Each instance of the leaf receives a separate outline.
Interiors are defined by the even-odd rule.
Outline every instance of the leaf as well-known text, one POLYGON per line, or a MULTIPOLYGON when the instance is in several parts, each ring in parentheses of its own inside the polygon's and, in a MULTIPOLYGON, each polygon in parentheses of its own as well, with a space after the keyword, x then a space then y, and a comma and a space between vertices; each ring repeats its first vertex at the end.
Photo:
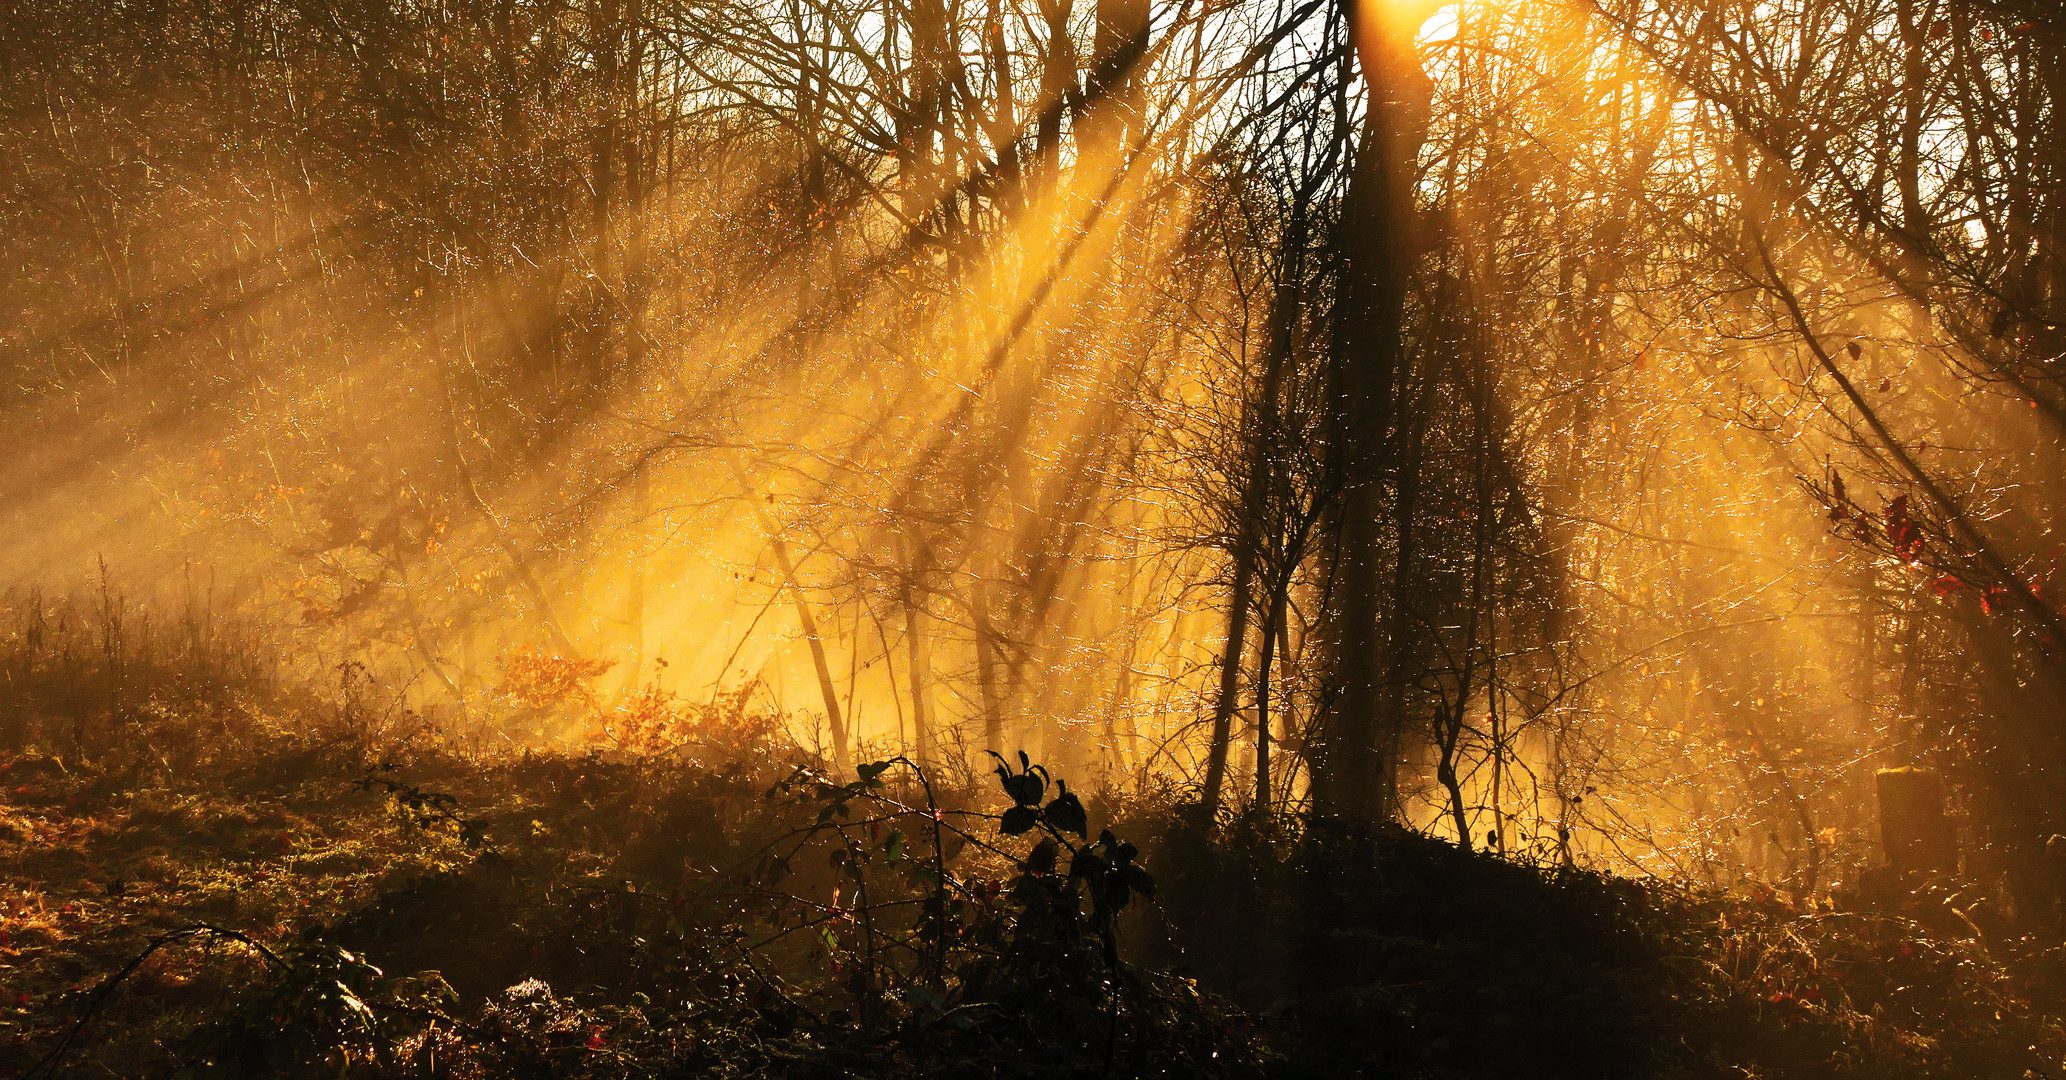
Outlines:
POLYGON ((1000 829, 1005 835, 1014 836, 1022 835, 1034 827, 1038 819, 1036 811, 1023 805, 1013 807, 1005 812, 1000 823, 1000 829))
POLYGON ((892 862, 897 861, 902 857, 906 841, 905 834, 900 830, 894 830, 889 834, 884 846, 886 859, 892 862))
POLYGON ((1027 874, 1042 875, 1052 873, 1056 864, 1059 849, 1053 839, 1044 839, 1031 850, 1022 864, 1022 868, 1027 874))
POLYGON ((1000 767, 999 772, 1002 786, 1016 805, 1030 807, 1039 805, 1044 794, 1045 784, 1043 777, 1036 772, 1030 771, 1018 774, 1012 774, 1000 767))
POLYGON ((1076 795, 1067 791, 1066 785, 1057 783, 1062 793, 1049 804, 1044 811, 1047 820, 1057 831, 1070 832, 1082 837, 1087 835, 1087 815, 1085 809, 1076 795))

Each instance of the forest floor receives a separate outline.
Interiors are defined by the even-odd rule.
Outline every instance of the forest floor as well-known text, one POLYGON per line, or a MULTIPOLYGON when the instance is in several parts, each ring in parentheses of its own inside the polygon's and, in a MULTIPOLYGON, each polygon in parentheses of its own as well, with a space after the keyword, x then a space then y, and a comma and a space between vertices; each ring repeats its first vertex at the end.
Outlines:
POLYGON ((1989 941, 1920 893, 1901 912, 1806 908, 1496 859, 1403 831, 1358 837, 1241 820, 1207 832, 1166 798, 1076 794, 1018 762, 980 790, 927 790, 900 764, 843 785, 815 776, 793 749, 746 747, 717 760, 522 753, 485 758, 423 744, 398 757, 370 753, 362 740, 187 726, 137 741, 201 756, 176 769, 169 751, 85 763, 31 754, 0 762, 0 1076, 632 1077, 636 1076, 2047 1077, 2066 1074, 2059 950, 2031 936, 1989 941))

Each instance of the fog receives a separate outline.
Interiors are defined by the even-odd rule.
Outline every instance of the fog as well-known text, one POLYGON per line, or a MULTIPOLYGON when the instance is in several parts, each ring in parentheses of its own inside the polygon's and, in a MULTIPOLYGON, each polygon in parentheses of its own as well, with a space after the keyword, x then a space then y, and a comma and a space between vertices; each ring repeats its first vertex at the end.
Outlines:
MULTIPOLYGON (((1875 772, 1920 765, 1944 774, 1968 849, 2027 854, 2057 827, 2060 285, 2054 30, 1947 31, 1941 62, 1920 68, 1907 0, 1728 5, 1645 2, 1362 4, 792 0, 441 3, 18 8, 7 31, 0 419, 0 572, 15 646, 47 621, 102 642, 113 602, 136 649, 206 613, 267 640, 287 678, 329 694, 347 669, 457 747, 671 753, 755 715, 837 770, 902 753, 964 781, 1020 749, 1091 791, 1204 803, 1211 812, 1373 815, 1505 855, 1810 897, 1852 886, 1881 856, 1875 772)), ((64 726, 25 714, 8 739, 70 753, 64 726)))

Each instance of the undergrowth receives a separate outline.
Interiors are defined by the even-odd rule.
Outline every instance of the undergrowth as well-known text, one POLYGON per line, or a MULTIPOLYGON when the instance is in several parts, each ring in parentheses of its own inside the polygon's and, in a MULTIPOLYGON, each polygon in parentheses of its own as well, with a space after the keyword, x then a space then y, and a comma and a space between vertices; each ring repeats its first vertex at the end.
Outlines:
POLYGON ((127 690, 92 685, 92 665, 29 656, 13 637, 10 744, 0 763, 0 1075, 164 1077, 1159 1076, 1206 1077, 2047 1077, 2064 1072, 2056 942, 1977 928, 1925 889, 1896 911, 1803 908, 1470 853, 1426 836, 1246 818, 1202 824, 1179 797, 1077 791, 1024 756, 996 760, 977 784, 896 756, 841 776, 761 723, 750 739, 718 738, 712 709, 646 709, 636 745, 484 754, 408 714, 374 710, 349 666, 330 693, 289 692, 218 667, 121 672, 127 690), (662 714, 691 717, 695 739, 675 739, 649 722, 662 714))

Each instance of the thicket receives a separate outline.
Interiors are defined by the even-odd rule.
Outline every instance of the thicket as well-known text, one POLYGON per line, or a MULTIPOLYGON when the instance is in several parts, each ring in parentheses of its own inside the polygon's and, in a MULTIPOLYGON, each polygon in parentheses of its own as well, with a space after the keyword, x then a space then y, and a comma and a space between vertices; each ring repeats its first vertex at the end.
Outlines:
MULTIPOLYGON (((1 760, 0 882, 0 1069, 13 1076, 1484 1076, 2052 1076, 2066 1051, 2058 951, 1965 922, 1958 904, 1925 888, 1885 911, 1802 908, 1470 852, 1432 836, 1252 815, 1209 822, 1169 791, 1079 791, 1022 756, 973 783, 948 784, 901 758, 861 765, 851 781, 769 729, 749 744, 638 752, 485 751, 439 734, 349 675, 321 693, 248 678, 258 665, 169 668, 118 712, 42 709, 27 728, 39 747, 1 760)), ((41 675, 21 701, 116 701, 110 667, 67 670, 35 658, 21 635, 8 638, 7 670, 41 675)))
POLYGON ((13 316, 0 334, 0 424, 15 452, 0 507, 0 565, 8 581, 64 573, 103 550, 142 585, 190 557, 229 567, 308 643, 417 680, 415 701, 469 714, 495 689, 498 657, 530 644, 639 682, 665 658, 674 688, 751 668, 812 699, 833 758, 872 739, 932 763, 1027 744, 1072 776, 1102 769, 1202 783, 1205 801, 1447 824, 1456 842, 1823 896, 1870 865, 1873 770, 1917 766, 1942 775, 1966 850, 2011 874, 2025 909, 2057 903, 2046 843, 2066 829, 2057 581, 2066 422, 2066 158, 2066 27, 2034 0, 1617 0, 1561 5, 993 0, 803 0, 784 8, 710 0, 442 0, 426 3, 22 0, 0 22, 0 255, 13 316))

